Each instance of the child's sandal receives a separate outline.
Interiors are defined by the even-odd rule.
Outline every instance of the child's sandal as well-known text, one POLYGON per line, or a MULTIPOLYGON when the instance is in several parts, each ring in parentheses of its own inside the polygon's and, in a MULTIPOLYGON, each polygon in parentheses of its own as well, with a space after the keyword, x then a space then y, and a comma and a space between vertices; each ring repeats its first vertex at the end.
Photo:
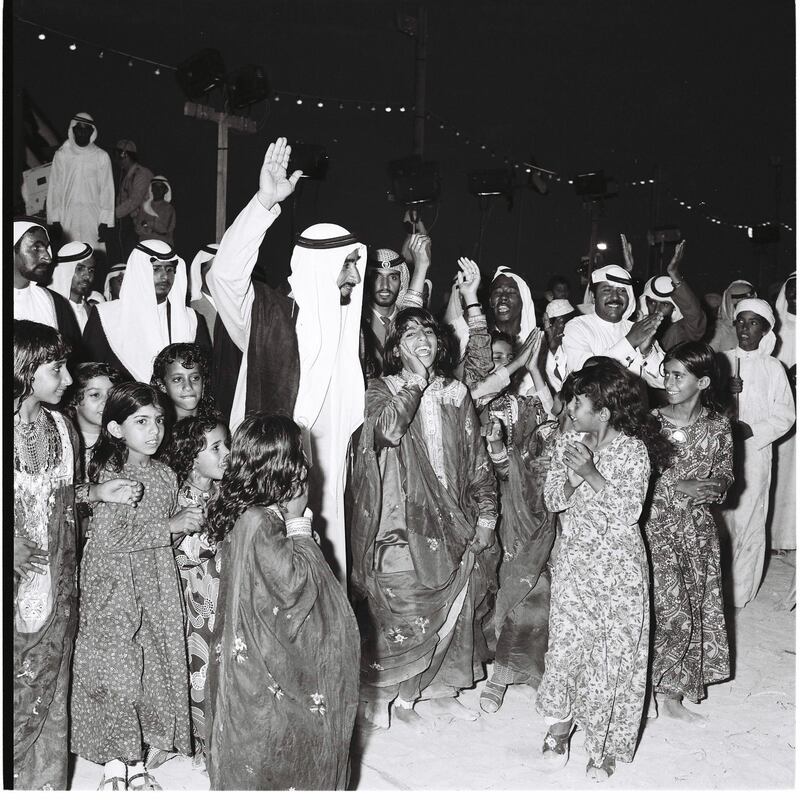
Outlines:
POLYGON ((162 788, 156 779, 145 769, 142 771, 128 777, 127 784, 128 789, 132 791, 160 791, 162 788))
POLYGON ((586 772, 589 777, 596 781, 604 781, 611 777, 615 771, 615 758, 610 756, 605 756, 600 763, 596 763, 594 759, 590 759, 587 765, 586 772), (593 773, 592 770, 598 771, 593 773))
POLYGON ((495 713, 501 708, 507 688, 506 684, 498 684, 488 680, 480 695, 480 706, 483 711, 489 713, 495 713))
POLYGON ((102 780, 98 787, 98 791, 125 791, 128 789, 126 778, 122 776, 111 776, 102 780))
POLYGON ((542 747, 542 752, 544 761, 548 769, 559 769, 567 764, 569 757, 569 742, 572 732, 572 725, 569 731, 563 734, 555 734, 548 731, 545 737, 542 747))

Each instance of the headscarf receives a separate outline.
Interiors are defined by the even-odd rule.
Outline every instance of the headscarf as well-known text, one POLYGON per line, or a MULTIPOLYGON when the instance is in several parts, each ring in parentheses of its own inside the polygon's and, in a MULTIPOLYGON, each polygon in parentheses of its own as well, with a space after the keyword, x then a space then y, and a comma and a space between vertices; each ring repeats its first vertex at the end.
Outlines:
POLYGON ((91 292, 87 298, 87 302, 97 304, 106 302, 106 298, 100 292, 95 290, 91 292))
POLYGON ((364 381, 359 358, 359 344, 366 248, 355 236, 339 225, 319 222, 303 231, 292 253, 289 281, 298 309, 296 329, 300 367, 299 387, 294 412, 294 420, 309 430, 317 420, 329 390, 333 391, 340 423, 338 435, 348 438, 364 420, 364 381), (347 256, 356 248, 358 252, 357 268, 362 281, 352 289, 349 304, 343 306, 337 280, 347 256))
POLYGON ((727 322, 732 325, 735 318, 737 308, 735 302, 737 298, 733 295, 745 294, 755 290, 750 282, 743 280, 734 280, 727 288, 724 292, 722 301, 718 313, 718 319, 727 322))
POLYGON ((190 267, 189 280, 190 302, 201 299, 203 295, 201 290, 202 284, 201 266, 215 257, 217 253, 219 245, 215 243, 206 245, 199 250, 192 261, 190 267))
POLYGON ((111 279, 119 275, 123 275, 123 283, 127 264, 121 263, 113 266, 107 273, 105 280, 103 293, 106 301, 113 301, 114 299, 111 294, 110 285, 111 279))
POLYGON ((795 364, 796 340, 796 314, 789 313, 786 295, 786 286, 789 281, 796 278, 796 272, 792 272, 782 286, 775 303, 775 308, 777 321, 776 334, 779 338, 779 345, 776 355, 788 368, 795 364))
POLYGON ((624 320, 629 319, 634 312, 636 307, 635 299, 633 289, 633 281, 629 272, 620 266, 612 264, 595 269, 591 274, 591 286, 595 286, 602 282, 607 282, 625 287, 628 298, 628 304, 622 316, 624 320))
POLYGON ((545 310, 543 317, 543 324, 545 328, 549 328, 549 323, 553 318, 567 315, 572 313, 576 310, 567 299, 557 299, 549 302, 545 310))
POLYGON ((172 196, 171 185, 165 176, 161 175, 157 175, 152 178, 148 187, 148 193, 142 205, 144 212, 151 216, 158 216, 152 205, 154 198, 152 190, 152 184, 155 182, 160 182, 165 184, 167 188, 163 200, 167 202, 171 202, 172 196))
POLYGON ((67 140, 62 146, 73 154, 80 155, 90 151, 96 147, 94 143, 97 137, 98 132, 92 116, 86 112, 80 112, 71 119, 68 129, 67 140), (90 136, 89 143, 84 147, 79 146, 75 141, 74 136, 74 128, 78 123, 83 123, 91 125, 93 130, 90 136))
POLYGON ((665 275, 652 277, 645 283, 643 292, 639 299, 639 311, 641 316, 647 316, 649 312, 647 307, 646 300, 648 297, 657 302, 669 302, 673 307, 673 311, 670 317, 670 322, 677 322, 684 317, 672 297, 675 287, 674 283, 669 276, 665 275))
POLYGON ((776 336, 774 331, 775 325, 775 317, 772 309, 766 301, 756 298, 748 298, 740 301, 735 311, 736 315, 743 311, 750 311, 760 316, 768 322, 770 326, 770 330, 763 336, 759 344, 758 349, 759 354, 766 356, 771 355, 776 345, 776 336))
POLYGON ((77 265, 91 256, 95 250, 87 243, 83 242, 70 242, 59 248, 56 265, 53 272, 50 288, 70 301, 72 282, 77 265))
POLYGON ((109 346, 136 381, 150 382, 154 357, 170 343, 162 333, 156 300, 152 265, 154 261, 177 261, 175 279, 167 298, 172 342, 194 342, 198 322, 195 312, 185 305, 187 282, 185 263, 168 244, 159 240, 145 240, 137 244, 129 257, 119 299, 96 306, 109 346))
POLYGON ((497 269, 492 279, 492 282, 501 275, 512 278, 517 286, 520 296, 522 304, 520 327, 519 340, 524 341, 536 326, 536 320, 535 309, 529 286, 523 278, 506 266, 501 265, 497 269))
POLYGON ((401 255, 388 248, 368 249, 366 267, 367 271, 376 271, 386 274, 400 274, 400 289, 395 303, 398 308, 403 307, 403 300, 408 289, 410 277, 408 266, 401 255))
MULTIPOLYGON (((13 225, 13 243, 15 247, 28 231, 35 227, 40 227, 45 231, 45 235, 49 243, 49 236, 46 224, 43 220, 32 217, 21 216, 14 218, 13 225)), ((48 251, 52 251, 50 245, 48 245, 48 251)))

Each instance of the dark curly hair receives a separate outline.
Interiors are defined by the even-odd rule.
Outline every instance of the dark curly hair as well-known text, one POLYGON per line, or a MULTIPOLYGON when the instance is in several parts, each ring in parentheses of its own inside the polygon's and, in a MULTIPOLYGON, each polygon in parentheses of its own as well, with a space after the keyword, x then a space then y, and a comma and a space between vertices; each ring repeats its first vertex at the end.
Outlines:
POLYGON ((437 339, 437 353, 432 368, 435 374, 449 375, 452 369, 452 350, 451 340, 446 331, 428 310, 417 307, 408 307, 399 311, 395 317, 389 329, 384 348, 384 360, 383 375, 391 375, 400 373, 404 367, 400 356, 399 347, 402 337, 412 322, 432 329, 437 339))
POLYGON ((208 537, 211 542, 221 542, 230 532, 241 515, 251 506, 267 506, 288 501, 297 495, 307 484, 308 464, 303 448, 300 428, 290 418, 279 415, 255 414, 247 416, 233 435, 229 465, 220 483, 217 495, 210 503, 207 511, 208 537))
POLYGON ((568 390, 574 396, 583 395, 589 398, 595 411, 606 407, 610 413, 609 426, 645 443, 653 470, 663 470, 672 463, 673 446, 661 432, 661 427, 657 419, 650 413, 644 383, 615 360, 607 357, 595 357, 592 364, 573 374, 568 390))
POLYGON ((108 431, 108 424, 113 421, 120 424, 142 407, 152 405, 163 410, 160 393, 152 387, 144 383, 136 382, 123 382, 113 386, 107 396, 102 419, 102 426, 99 438, 93 448, 88 471, 89 482, 96 483, 103 470, 108 468, 115 472, 120 472, 128 459, 128 448, 123 440, 113 436, 108 431))
POLYGON ((197 410, 197 416, 204 416, 209 417, 216 414, 215 403, 211 390, 209 355, 206 348, 193 343, 184 342, 171 344, 162 349, 154 359, 153 368, 150 385, 157 389, 163 396, 162 401, 171 418, 174 422, 174 411, 172 402, 166 392, 166 370, 168 365, 176 362, 186 369, 190 369, 197 366, 203 382, 203 391, 197 410))
POLYGON ((97 377, 107 377, 113 386, 122 381, 122 375, 118 370, 104 362, 84 362, 77 365, 71 373, 73 381, 65 398, 65 413, 74 421, 76 407, 83 401, 86 389, 90 381, 97 377))
POLYGON ((32 386, 34 374, 39 367, 48 363, 67 359, 71 351, 70 347, 56 329, 44 324, 26 320, 13 321, 13 395, 15 410, 19 408, 22 402, 33 394, 32 386))
POLYGON ((227 426, 221 417, 216 416, 207 416, 188 417, 178 421, 172 429, 169 439, 158 453, 158 459, 169 466, 176 474, 179 486, 183 485, 191 472, 195 458, 206 446, 206 434, 212 432, 216 427, 221 426, 227 431, 227 426))
POLYGON ((720 382, 718 362, 714 350, 707 344, 703 342, 685 342, 672 347, 665 355, 661 367, 661 373, 665 374, 666 366, 669 360, 679 361, 689 372, 697 378, 708 377, 710 381, 709 386, 701 391, 700 396, 701 404, 710 410, 721 411, 723 406, 716 393, 720 382))

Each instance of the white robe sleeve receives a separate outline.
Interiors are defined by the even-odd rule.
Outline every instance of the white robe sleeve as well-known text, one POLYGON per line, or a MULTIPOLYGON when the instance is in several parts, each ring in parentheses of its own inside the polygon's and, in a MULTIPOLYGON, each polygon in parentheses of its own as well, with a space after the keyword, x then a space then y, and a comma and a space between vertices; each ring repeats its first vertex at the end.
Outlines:
POLYGON ((277 204, 267 211, 255 195, 224 234, 213 263, 207 275, 207 283, 213 300, 229 336, 242 352, 246 352, 248 346, 250 322, 254 297, 251 275, 257 259, 259 248, 266 232, 280 214, 280 208, 277 204))
POLYGON ((765 388, 765 409, 761 419, 750 426, 753 433, 753 443, 758 449, 762 449, 770 445, 790 429, 795 419, 795 407, 788 380, 782 366, 774 359, 769 359, 767 363, 768 384, 765 388))
POLYGON ((115 193, 113 173, 110 157, 104 150, 100 150, 97 165, 97 193, 99 213, 98 224, 104 224, 110 227, 114 227, 115 221, 115 193))
POLYGON ((49 177, 47 197, 46 203, 47 209, 47 220, 48 224, 62 221, 65 205, 65 172, 63 160, 63 154, 58 150, 54 155, 49 177))

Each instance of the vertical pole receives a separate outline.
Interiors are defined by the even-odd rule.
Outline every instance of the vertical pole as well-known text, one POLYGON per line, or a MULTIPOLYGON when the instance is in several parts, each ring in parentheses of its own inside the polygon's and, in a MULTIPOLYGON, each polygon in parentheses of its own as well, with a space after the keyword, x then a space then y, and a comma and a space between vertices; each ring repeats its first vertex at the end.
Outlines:
POLYGON ((217 153, 217 182, 216 205, 216 241, 220 242, 226 228, 226 196, 228 161, 228 127, 226 115, 221 113, 217 122, 218 126, 217 153))
POLYGON ((426 80, 427 13, 427 9, 424 2, 420 2, 418 9, 417 32, 415 46, 415 111, 413 153, 421 157, 424 151, 426 80))

